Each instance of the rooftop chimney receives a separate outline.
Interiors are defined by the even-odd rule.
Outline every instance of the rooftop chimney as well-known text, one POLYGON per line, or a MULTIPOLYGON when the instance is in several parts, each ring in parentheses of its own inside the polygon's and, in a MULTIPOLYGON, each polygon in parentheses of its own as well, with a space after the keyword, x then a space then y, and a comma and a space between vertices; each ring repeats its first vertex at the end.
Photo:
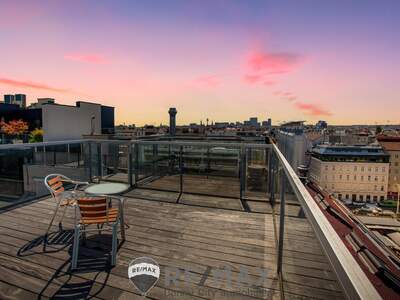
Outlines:
POLYGON ((177 112, 176 108, 170 108, 168 112, 170 116, 170 118, 169 131, 171 136, 175 136, 176 132, 176 116, 177 112))

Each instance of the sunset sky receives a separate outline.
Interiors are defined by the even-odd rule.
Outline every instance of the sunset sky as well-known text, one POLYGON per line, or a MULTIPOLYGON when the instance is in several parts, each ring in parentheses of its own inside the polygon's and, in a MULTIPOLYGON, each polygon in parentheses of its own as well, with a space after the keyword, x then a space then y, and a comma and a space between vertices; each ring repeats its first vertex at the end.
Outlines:
POLYGON ((38 97, 51 97, 64 104, 73 104, 78 100, 97 102, 116 107, 116 123, 133 123, 137 125, 167 123, 169 106, 174 106, 178 109, 177 122, 183 124, 209 119, 216 121, 240 121, 256 116, 263 120, 270 116, 275 124, 285 121, 302 119, 312 122, 322 119, 331 124, 400 123, 400 0, 355 1, 343 0, 328 1, 314 0, 271 1, 265 0, 193 0, 59 1, 55 0, 41 1, 0 0, 0 94, 26 93, 30 104, 38 97))

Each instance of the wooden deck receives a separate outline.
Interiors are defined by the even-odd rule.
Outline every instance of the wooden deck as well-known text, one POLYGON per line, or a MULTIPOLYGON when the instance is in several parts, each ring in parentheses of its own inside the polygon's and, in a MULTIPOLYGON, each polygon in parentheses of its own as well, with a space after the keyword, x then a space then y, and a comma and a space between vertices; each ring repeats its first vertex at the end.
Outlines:
MULTIPOLYGON (((276 276, 276 239, 273 218, 269 212, 265 214, 223 209, 224 205, 215 203, 215 199, 202 199, 203 203, 214 203, 214 208, 156 201, 162 192, 152 194, 154 199, 146 200, 151 195, 147 192, 146 197, 127 198, 125 205, 125 220, 128 224, 127 239, 118 251, 117 267, 110 268, 108 264, 110 245, 109 235, 89 236, 86 245, 81 246, 78 271, 70 272, 72 231, 58 232, 55 225, 49 248, 43 253, 41 238, 55 205, 51 199, 46 199, 0 214, 0 299, 83 299, 87 298, 102 299, 143 299, 127 277, 127 266, 132 259, 143 256, 151 257, 161 265, 161 276, 155 287, 147 294, 147 299, 245 299, 281 299, 279 280, 276 276), (165 270, 169 268, 180 268, 182 273, 175 285, 166 283, 165 270), (232 284, 217 275, 216 270, 225 267, 232 269, 232 284), (250 281, 243 280, 241 287, 237 285, 240 269, 248 272, 250 281), (260 284, 260 268, 266 269, 266 277, 260 284), (188 271, 189 276, 184 282, 183 269, 188 271)), ((306 219, 287 216, 284 264, 284 279, 283 286, 285 299, 342 299, 343 295, 332 270, 306 219)), ((73 211, 69 210, 64 221, 65 228, 71 228, 73 211)), ((126 195, 134 197, 135 190, 126 195)))

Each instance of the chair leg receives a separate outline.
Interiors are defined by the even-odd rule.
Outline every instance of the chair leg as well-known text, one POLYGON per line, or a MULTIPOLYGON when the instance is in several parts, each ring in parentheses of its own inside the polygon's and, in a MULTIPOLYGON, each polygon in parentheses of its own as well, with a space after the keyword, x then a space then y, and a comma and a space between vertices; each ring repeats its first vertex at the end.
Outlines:
POLYGON ((66 211, 68 207, 68 205, 65 205, 64 209, 63 207, 63 212, 61 218, 59 222, 59 230, 62 231, 63 229, 62 225, 62 221, 65 215, 66 211))
POLYGON ((120 219, 120 223, 121 233, 122 241, 125 241, 125 225, 123 211, 121 211, 120 219))
POLYGON ((79 248, 80 232, 80 225, 76 225, 78 226, 75 226, 74 233, 73 250, 72 257, 72 266, 71 268, 72 270, 77 268, 77 264, 79 252, 79 248))
POLYGON ((117 224, 114 224, 112 227, 112 252, 111 261, 111 265, 114 266, 116 265, 116 259, 118 243, 117 240, 117 224))
POLYGON ((59 209, 61 201, 60 203, 59 201, 52 217, 47 229, 44 235, 43 244, 43 251, 47 250, 46 249, 47 242, 48 236, 48 234, 53 223, 59 209))

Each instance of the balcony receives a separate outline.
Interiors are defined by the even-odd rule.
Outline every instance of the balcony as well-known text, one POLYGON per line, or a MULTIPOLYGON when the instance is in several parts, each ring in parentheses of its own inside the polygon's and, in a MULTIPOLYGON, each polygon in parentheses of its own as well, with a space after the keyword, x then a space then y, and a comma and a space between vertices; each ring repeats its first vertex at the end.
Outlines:
POLYGON ((1 279, 0 294, 2 298, 12 297, 22 299, 35 297, 62 298, 143 299, 127 278, 128 263, 136 257, 147 256, 157 261, 162 269, 160 279, 146 297, 152 299, 380 299, 379 295, 281 153, 274 145, 241 143, 162 141, 112 141, 78 140, 80 141, 0 146, 0 178, 3 209, 0 218, 1 279), (50 239, 50 246, 43 253, 42 238, 55 204, 41 187, 43 177, 49 173, 62 173, 74 178, 93 181, 114 181, 127 183, 132 187, 125 195, 125 220, 127 224, 127 239, 118 250, 117 267, 110 268, 108 260, 110 244, 107 236, 90 236, 85 245, 81 245, 80 266, 77 271, 70 271, 71 253, 71 234, 73 210, 67 211, 63 232, 54 225, 50 239))

